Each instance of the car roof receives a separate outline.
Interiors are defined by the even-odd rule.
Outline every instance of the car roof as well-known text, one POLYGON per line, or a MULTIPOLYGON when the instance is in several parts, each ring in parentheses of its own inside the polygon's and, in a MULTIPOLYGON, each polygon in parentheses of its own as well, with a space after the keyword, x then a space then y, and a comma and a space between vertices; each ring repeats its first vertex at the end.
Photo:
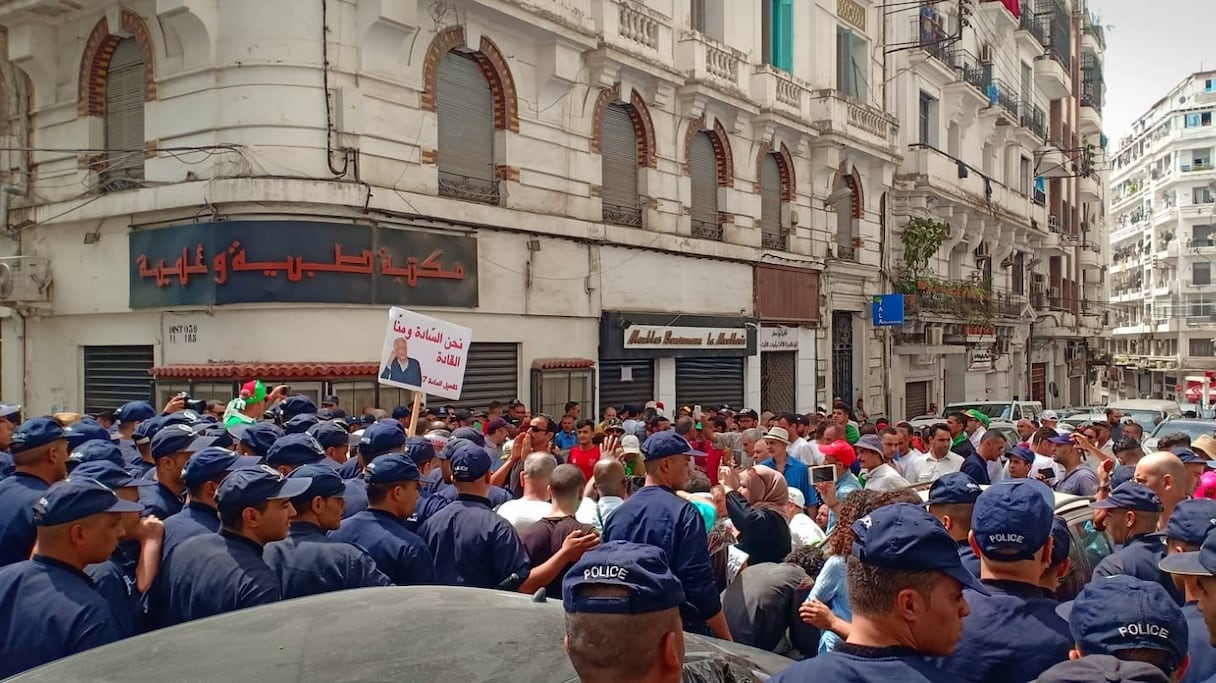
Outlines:
POLYGON ((1106 407, 1111 408, 1120 409, 1157 410, 1166 410, 1179 407, 1178 402, 1167 400, 1145 399, 1129 399, 1112 402, 1106 407))
MULTIPOLYGON (((577 681, 577 676, 563 648, 564 614, 559 602, 534 603, 527 595, 464 587, 419 586, 358 589, 293 599, 191 622, 104 646, 48 664, 9 680, 33 682, 83 680, 162 683, 177 680, 256 680, 262 683, 298 683, 365 680, 390 681, 577 681)), ((729 668, 739 680, 749 680, 751 670, 774 674, 794 662, 772 653, 686 633, 685 666, 729 668)))
POLYGON ((1077 413, 1061 419, 1062 422, 1081 424, 1087 422, 1107 421, 1105 413, 1077 413))

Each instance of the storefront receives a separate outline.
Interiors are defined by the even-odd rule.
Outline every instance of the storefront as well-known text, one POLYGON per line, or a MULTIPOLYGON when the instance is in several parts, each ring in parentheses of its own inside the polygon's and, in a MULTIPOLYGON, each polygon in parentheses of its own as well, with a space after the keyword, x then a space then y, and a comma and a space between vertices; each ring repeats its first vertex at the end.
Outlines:
POLYGON ((786 326, 762 326, 759 333, 758 347, 760 356, 761 378, 761 408, 778 414, 798 411, 797 400, 797 358, 799 346, 798 329, 786 326))
POLYGON ((757 343, 759 355, 758 391, 748 397, 752 408, 757 400, 760 409, 776 412, 808 412, 814 408, 816 387, 816 347, 815 332, 820 320, 820 272, 808 269, 784 266, 762 265, 754 268, 753 273, 757 315, 761 320, 757 343))
POLYGON ((736 408, 744 406, 745 384, 745 359, 756 352, 756 324, 750 318, 622 312, 606 312, 602 315, 599 354, 599 401, 601 406, 626 403, 643 404, 649 400, 661 401, 670 408, 683 405, 705 407, 725 404, 736 408))

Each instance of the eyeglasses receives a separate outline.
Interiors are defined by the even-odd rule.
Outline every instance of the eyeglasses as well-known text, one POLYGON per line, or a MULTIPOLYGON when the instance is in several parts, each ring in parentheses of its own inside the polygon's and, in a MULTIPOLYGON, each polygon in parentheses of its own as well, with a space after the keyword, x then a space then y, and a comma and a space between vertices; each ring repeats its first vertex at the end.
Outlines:
POLYGON ((528 429, 532 432, 540 432, 545 431, 547 430, 543 427, 535 425, 530 425, 528 429))

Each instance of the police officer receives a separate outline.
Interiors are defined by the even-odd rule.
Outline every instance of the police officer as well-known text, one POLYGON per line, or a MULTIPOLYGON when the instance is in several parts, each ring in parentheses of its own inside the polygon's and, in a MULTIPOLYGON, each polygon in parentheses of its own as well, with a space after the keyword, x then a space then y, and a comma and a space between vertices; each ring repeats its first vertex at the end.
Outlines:
POLYGON ((321 422, 317 415, 309 413, 298 415, 283 423, 283 430, 285 434, 304 434, 310 429, 321 422))
POLYGON ((1044 596, 1039 584, 1043 571, 1051 563, 1053 510, 1048 500, 1053 494, 1040 481, 1012 480, 991 486, 978 496, 973 513, 971 537, 980 560, 982 581, 990 596, 971 590, 965 593, 971 612, 963 622, 962 638, 953 654, 940 662, 943 672, 955 678, 978 683, 1023 682, 1031 680, 1051 666, 1067 658, 1072 645, 1067 623, 1055 613, 1056 602, 1044 596))
MULTIPOLYGON (((1210 642, 1203 615, 1198 608, 1202 593, 1196 578, 1183 574, 1171 574, 1172 579, 1185 597, 1181 611, 1188 624, 1188 650, 1191 659, 1185 675, 1180 679, 1188 683, 1206 681, 1216 675, 1216 649, 1210 642)), ((1216 526, 1216 500, 1206 499, 1189 499, 1178 503, 1165 528, 1167 557, 1175 554, 1199 551, 1206 537, 1216 526)))
POLYGON ((128 469, 135 476, 143 476, 155 469, 155 462, 151 456, 151 439, 162 425, 160 418, 155 418, 139 423, 132 432, 131 441, 131 446, 134 450, 134 459, 132 459, 130 450, 123 451, 126 460, 128 469))
MULTIPOLYGON (((957 646, 969 608, 969 600, 987 595, 987 588, 963 566, 952 538, 926 510, 906 502, 880 507, 851 527, 856 537, 848 564, 848 587, 853 616, 850 637, 834 650, 797 663, 770 679, 774 683, 834 681, 896 681, 903 683, 956 681, 954 675, 937 669, 926 658, 948 656, 957 646)), ((1010 639, 1021 635, 1009 632, 1010 639)))
POLYGON ((565 649, 581 681, 596 683, 603 681, 649 681, 657 683, 679 683, 682 675, 685 645, 679 608, 685 599, 681 583, 671 572, 663 552, 654 546, 616 541, 587 552, 567 573, 562 585, 562 597, 566 626, 565 649))
POLYGON ((233 425, 227 429, 238 441, 237 450, 240 455, 249 455, 264 458, 277 439, 284 435, 283 430, 272 422, 256 422, 258 423, 233 425))
POLYGON ((338 473, 344 480, 361 479, 363 463, 359 456, 360 452, 360 443, 364 430, 361 426, 357 429, 352 430, 348 436, 348 458, 338 469, 338 473))
POLYGON ((619 506, 605 522, 603 536, 606 541, 622 540, 655 545, 663 549, 672 563, 673 572, 681 582, 688 600, 681 609, 686 630, 702 633, 707 629, 721 639, 730 640, 729 628, 721 609, 721 604, 708 553, 708 538, 703 518, 693 505, 677 496, 674 491, 683 489, 687 484, 691 466, 690 456, 695 452, 685 439, 674 431, 658 432, 647 439, 642 449, 645 456, 646 484, 619 506))
POLYGON ((1074 660, 1070 660, 1054 665, 1036 679, 1036 683, 1113 683, 1117 682, 1132 683, 1170 683, 1171 679, 1166 676, 1154 665, 1142 662, 1124 661, 1108 655, 1088 655, 1074 660))
POLYGON ((1163 506, 1156 494, 1146 486, 1133 480, 1122 484, 1107 497, 1092 503, 1092 508, 1107 510, 1105 525, 1113 540, 1121 546, 1118 550, 1102 559, 1094 568, 1094 576, 1128 575, 1161 584, 1174 599, 1176 604, 1181 605, 1184 599, 1171 577, 1162 572, 1158 566, 1167 551, 1162 537, 1156 532, 1163 506))
POLYGON ((156 417, 157 413, 147 401, 131 401, 123 404, 114 414, 115 432, 120 446, 123 450, 124 456, 130 463, 138 462, 141 458, 132 441, 135 429, 142 422, 156 417))
POLYGON ((1181 577, 1187 588, 1188 595, 1197 596, 1196 609, 1202 615, 1209 643, 1216 647, 1216 529, 1210 529, 1198 551, 1172 553, 1166 556, 1159 565, 1162 570, 1173 575, 1181 577))
POLYGON ((322 421, 308 429, 307 434, 315 438, 324 450, 325 456, 324 463, 337 472, 349 459, 349 433, 340 425, 331 421, 322 421))
POLYGON ((470 441, 460 439, 452 442, 448 455, 455 486, 459 492, 456 499, 422 523, 418 531, 434 555, 437 580, 441 584, 534 591, 546 585, 549 581, 530 581, 530 569, 526 550, 511 524, 492 510, 488 498, 490 463, 486 451, 470 441))
POLYGON ((191 453, 199 449, 196 443, 198 437, 188 425, 178 423, 165 426, 157 432, 151 443, 151 454, 155 463, 155 480, 159 486, 142 489, 140 493, 147 514, 151 514, 163 520, 181 511, 186 487, 182 480, 181 473, 191 453))
POLYGON ((1075 645, 1071 657, 1100 654, 1126 660, 1151 663, 1173 680, 1185 673, 1188 666, 1188 624, 1178 606, 1160 584, 1124 575, 1096 578, 1085 586, 1074 601, 1060 605, 1057 612, 1068 620, 1075 645))
POLYGON ((0 403, 0 480, 15 472, 15 467, 10 449, 12 435, 21 421, 20 416, 21 408, 20 404, 0 403))
POLYGON ((216 492, 227 474, 238 469, 258 466, 259 459, 252 456, 239 456, 231 450, 214 446, 201 449, 191 454, 182 471, 182 480, 186 488, 186 502, 182 510, 164 520, 165 534, 161 558, 167 558, 176 547, 187 539, 203 534, 218 532, 221 528, 216 502, 216 492))
POLYGON ((44 494, 50 485, 66 477, 66 462, 69 455, 63 428, 51 417, 37 417, 22 423, 14 433, 10 444, 16 469, 12 475, 0 481, 0 567, 29 559, 36 539, 34 516, 34 505, 44 494))
POLYGON ((302 465, 320 463, 325 459, 324 449, 316 439, 305 433, 290 433, 278 438, 267 453, 266 463, 286 476, 302 465))
POLYGON ((65 435, 68 441, 69 451, 73 452, 85 443, 94 440, 106 442, 112 442, 111 434, 96 421, 89 418, 85 418, 65 427, 65 435))
POLYGON ((435 564, 431 551, 419 536, 406 529, 404 522, 412 513, 418 499, 419 472, 413 461, 398 452, 380 455, 366 465, 364 474, 367 490, 368 508, 342 521, 339 529, 329 534, 333 539, 353 544, 367 551, 379 569, 396 585, 421 585, 435 583, 435 564))
POLYGON ((222 527, 218 533, 199 535, 180 544, 162 567, 167 594, 165 612, 166 626, 281 600, 281 587, 276 574, 267 566, 262 557, 264 544, 286 538, 290 517, 295 513, 290 500, 306 491, 312 481, 305 478, 288 479, 267 466, 232 471, 219 487, 215 496, 222 527))
MULTIPOLYGON (((495 460, 492 450, 487 448, 484 435, 477 430, 470 427, 463 427, 453 431, 449 442, 460 439, 471 441, 477 446, 487 450, 487 455, 491 458, 492 468, 495 460)), ((496 509, 503 504, 515 498, 509 490, 501 486, 491 485, 487 494, 492 507, 496 509)), ((446 473, 442 471, 446 458, 447 449, 446 445, 439 453, 441 472, 449 483, 438 490, 439 495, 449 501, 454 500, 458 493, 455 487, 450 482, 450 471, 446 473)), ((559 465, 562 460, 558 459, 559 465)))
POLYGON ((941 476, 930 487, 928 501, 928 510, 945 528, 956 542, 959 555, 964 565, 977 578, 980 573, 980 563, 970 544, 971 523, 974 506, 982 490, 972 477, 962 472, 952 472, 941 476))
POLYGON ((368 509, 367 481, 364 475, 367 464, 382 455, 402 452, 406 439, 405 431, 394 421, 386 420, 371 425, 360 434, 357 459, 360 476, 346 479, 344 519, 368 509))
POLYGON ((1057 592, 1064 576, 1068 574, 1071 568, 1071 560, 1070 555, 1072 542, 1071 535, 1066 520, 1059 516, 1054 516, 1051 534, 1052 540, 1051 564, 1043 571, 1039 584, 1044 596, 1051 600, 1057 600, 1057 592))
MULTIPOLYGON (((120 637, 129 637, 144 631, 142 596, 151 584, 158 569, 164 530, 162 522, 153 516, 142 517, 135 513, 126 513, 121 516, 123 534, 116 548, 107 561, 88 565, 84 571, 94 582, 96 588, 109 605, 120 637), (139 561, 145 554, 155 560, 146 564, 139 561)), ((101 460, 82 464, 71 474, 72 478, 83 478, 96 480, 109 488, 122 500, 138 503, 138 488, 156 485, 153 481, 133 477, 121 466, 110 461, 101 460)))
MULTIPOLYGON (((69 475, 82 464, 93 462, 110 462, 127 471, 127 464, 117 443, 108 439, 104 441, 95 440, 89 441, 71 450, 66 466, 67 471, 69 475)), ((138 477, 138 473, 131 476, 138 477)))
POLYGON ((294 470, 288 478, 307 478, 311 482, 307 491, 291 501, 296 513, 291 521, 287 539, 266 544, 263 556, 266 562, 279 578, 284 599, 347 589, 392 585, 391 579, 377 569, 376 564, 362 548, 327 536, 326 532, 338 530, 342 521, 344 482, 331 467, 321 464, 306 464, 294 470))
POLYGON ((121 512, 139 513, 143 508, 138 503, 122 500, 101 483, 82 477, 59 482, 43 492, 34 509, 39 553, 32 558, 0 569, 0 611, 5 627, 0 629, 0 677, 5 678, 30 668, 79 652, 120 639, 109 607, 83 570, 90 564, 106 561, 114 550, 122 533, 121 512))
POLYGON ((317 408, 314 402, 307 396, 300 394, 294 394, 283 399, 279 404, 279 413, 281 421, 285 424, 296 417, 303 415, 311 415, 315 416, 317 412, 317 408))

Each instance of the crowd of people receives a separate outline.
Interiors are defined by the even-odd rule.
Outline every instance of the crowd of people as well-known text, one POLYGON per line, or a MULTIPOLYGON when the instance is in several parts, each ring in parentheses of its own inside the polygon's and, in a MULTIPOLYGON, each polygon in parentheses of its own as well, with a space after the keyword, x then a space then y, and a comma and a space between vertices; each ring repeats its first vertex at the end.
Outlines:
POLYGON ((979 411, 957 412, 925 427, 869 419, 862 406, 838 401, 805 414, 661 405, 607 407, 597 421, 571 401, 559 418, 531 411, 518 400, 480 410, 399 407, 348 414, 332 395, 321 402, 253 381, 229 404, 175 397, 159 411, 138 399, 102 415, 59 414, 22 419, 20 406, 0 404, 0 677, 148 631, 278 601, 358 587, 448 585, 543 594, 565 606, 569 658, 583 681, 680 681, 685 631, 730 640, 786 656, 793 662, 774 681, 1024 681, 1216 680, 1216 534, 1216 501, 1205 496, 1204 477, 1216 464, 1216 438, 1169 435, 1146 454, 1139 427, 1110 409, 1105 420, 1064 431, 1053 412, 1016 424, 1017 444, 979 411), (1073 535, 1055 511, 1056 494, 1093 497, 1091 529, 1118 544, 1074 601, 1058 603, 1057 590, 1071 571, 1073 535))

